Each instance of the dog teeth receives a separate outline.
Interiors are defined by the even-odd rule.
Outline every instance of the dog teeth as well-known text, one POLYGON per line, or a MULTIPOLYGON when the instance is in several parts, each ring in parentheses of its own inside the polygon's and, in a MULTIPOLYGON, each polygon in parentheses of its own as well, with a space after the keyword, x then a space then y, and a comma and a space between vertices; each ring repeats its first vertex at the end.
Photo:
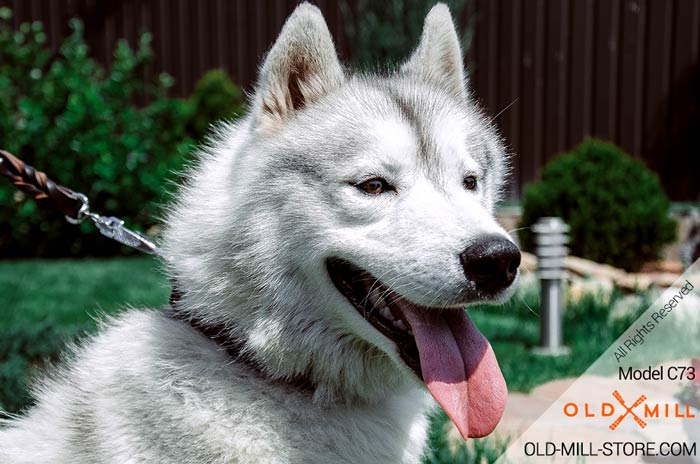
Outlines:
POLYGON ((393 315, 387 306, 382 306, 379 310, 380 315, 385 318, 391 321, 395 321, 393 315))

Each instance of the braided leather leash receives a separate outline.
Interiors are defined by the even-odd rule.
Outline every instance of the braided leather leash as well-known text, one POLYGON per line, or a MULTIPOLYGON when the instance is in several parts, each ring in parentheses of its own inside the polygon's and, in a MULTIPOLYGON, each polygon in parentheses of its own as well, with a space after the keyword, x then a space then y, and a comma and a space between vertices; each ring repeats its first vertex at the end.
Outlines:
POLYGON ((49 200, 57 210, 66 216, 78 220, 78 215, 84 203, 80 197, 73 191, 57 184, 44 173, 25 163, 8 152, 0 149, 0 174, 7 178, 20 190, 38 201, 49 200))
POLYGON ((20 190, 36 200, 50 202, 54 208, 64 215, 67 221, 73 224, 78 224, 87 218, 91 220, 103 235, 121 243, 149 254, 158 254, 158 248, 152 241, 140 234, 125 227, 121 219, 114 217, 106 217, 90 211, 88 198, 83 194, 60 185, 53 181, 44 173, 25 163, 21 160, 8 152, 0 149, 0 175, 6 177, 20 190))

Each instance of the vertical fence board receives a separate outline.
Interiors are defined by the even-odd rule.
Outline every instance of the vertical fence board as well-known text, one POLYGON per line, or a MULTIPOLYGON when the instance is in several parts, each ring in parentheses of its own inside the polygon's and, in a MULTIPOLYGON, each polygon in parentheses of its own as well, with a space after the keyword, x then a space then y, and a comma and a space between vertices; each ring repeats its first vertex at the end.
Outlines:
POLYGON ((645 104, 644 119, 644 127, 647 137, 645 141, 643 156, 647 162, 657 153, 667 151, 666 144, 666 133, 665 115, 668 105, 665 96, 668 92, 669 79, 668 75, 671 62, 670 58, 672 18, 673 3, 662 0, 649 0, 648 4, 647 39, 647 51, 654 58, 646 61, 646 81, 644 99, 645 104))
POLYGON ((570 69, 571 82, 569 100, 569 113, 568 145, 575 143, 591 133, 590 121, 591 122, 593 59, 593 20, 594 4, 593 0, 575 1, 572 6, 571 41, 569 45, 569 55, 571 56, 570 69))
POLYGON ((616 53, 614 14, 617 1, 612 0, 608 2, 598 2, 596 8, 595 51, 594 55, 596 61, 594 77, 594 99, 593 124, 592 129, 595 134, 605 139, 609 139, 613 136, 611 108, 615 98, 610 85, 614 75, 616 53))
POLYGON ((477 0, 475 10, 475 23, 477 29, 482 28, 485 33, 479 36, 474 43, 475 51, 473 69, 473 81, 476 88, 483 89, 483 92, 479 92, 476 96, 485 107, 487 99, 491 86, 489 82, 489 74, 490 60, 495 57, 490 53, 489 34, 489 30, 488 23, 489 19, 489 15, 493 2, 489 0, 477 0))
POLYGON ((566 112, 567 65, 568 53, 567 46, 568 40, 567 1, 563 0, 548 1, 545 22, 546 39, 545 43, 544 94, 543 147, 544 160, 546 161, 565 148, 565 139, 568 116, 566 112))
MULTIPOLYGON (((499 97, 497 107, 496 122, 500 129, 501 133, 510 135, 508 143, 508 150, 515 153, 519 151, 519 112, 520 108, 518 104, 519 88, 519 79, 515 78, 520 75, 520 16, 521 0, 502 0, 499 10, 499 27, 502 32, 500 38, 498 56, 497 82, 499 87, 498 93, 499 97), (512 79, 504 79, 503 76, 512 76, 512 79)), ((520 187, 520 166, 514 162, 512 179, 509 188, 511 195, 515 195, 520 187)))
POLYGON ((644 108, 642 98, 644 86, 644 61, 643 46, 645 29, 644 25, 646 9, 642 1, 629 1, 623 6, 620 48, 620 71, 618 85, 619 104, 618 123, 619 130, 617 139, 620 146, 629 153, 639 157, 641 153, 641 136, 642 132, 641 119, 644 108))

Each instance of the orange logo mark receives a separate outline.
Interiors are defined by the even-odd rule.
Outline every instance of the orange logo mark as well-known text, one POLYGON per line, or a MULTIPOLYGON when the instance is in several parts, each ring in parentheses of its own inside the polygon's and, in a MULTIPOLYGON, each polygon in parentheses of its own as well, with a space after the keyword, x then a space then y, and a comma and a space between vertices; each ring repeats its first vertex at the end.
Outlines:
POLYGON ((609 427, 611 430, 615 430, 624 419, 630 414, 633 418, 642 429, 646 427, 647 423, 638 416, 633 410, 635 408, 642 404, 648 398, 644 395, 641 395, 632 405, 628 407, 625 403, 622 397, 618 391, 614 389, 613 395, 618 401, 625 409, 625 412, 616 419, 609 427))

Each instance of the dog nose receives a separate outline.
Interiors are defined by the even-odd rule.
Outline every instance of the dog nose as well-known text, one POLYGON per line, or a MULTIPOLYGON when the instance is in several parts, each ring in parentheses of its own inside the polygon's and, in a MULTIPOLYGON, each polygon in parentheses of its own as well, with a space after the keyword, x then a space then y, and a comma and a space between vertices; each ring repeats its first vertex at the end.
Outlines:
POLYGON ((517 246, 507 238, 494 234, 481 237, 476 243, 470 246, 460 254, 460 261, 467 278, 475 283, 478 290, 490 293, 495 293, 508 287, 514 281, 521 259, 520 251, 517 246))

